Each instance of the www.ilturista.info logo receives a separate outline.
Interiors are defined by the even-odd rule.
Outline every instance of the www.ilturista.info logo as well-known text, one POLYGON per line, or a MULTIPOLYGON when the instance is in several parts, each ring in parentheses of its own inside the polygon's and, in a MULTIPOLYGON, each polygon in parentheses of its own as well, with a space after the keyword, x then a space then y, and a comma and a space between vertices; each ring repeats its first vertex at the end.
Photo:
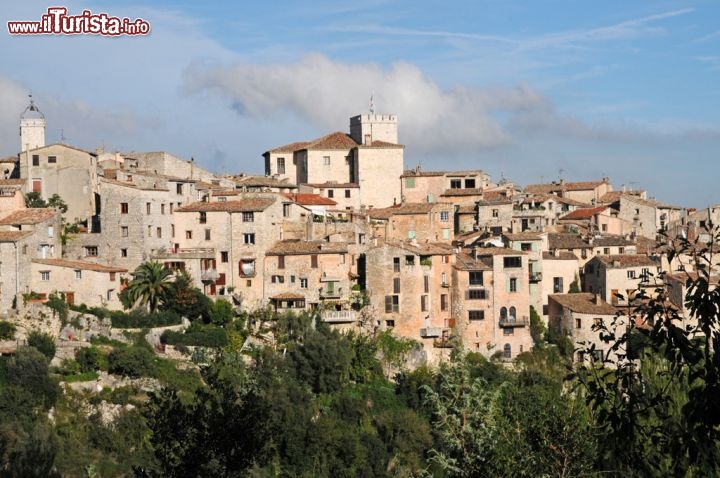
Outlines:
POLYGON ((7 21, 8 30, 9 34, 18 35, 63 34, 89 34, 115 36, 124 35, 147 35, 150 31, 150 24, 140 18, 133 20, 110 16, 105 13, 95 14, 88 10, 84 10, 81 15, 67 15, 67 7, 51 7, 47 9, 47 13, 42 15, 41 21, 7 21))

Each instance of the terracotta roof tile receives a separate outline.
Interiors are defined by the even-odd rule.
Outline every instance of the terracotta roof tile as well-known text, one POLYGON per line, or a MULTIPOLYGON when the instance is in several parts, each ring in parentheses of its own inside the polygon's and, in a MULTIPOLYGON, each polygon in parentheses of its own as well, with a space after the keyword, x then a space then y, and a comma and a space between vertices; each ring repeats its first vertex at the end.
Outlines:
POLYGON ((577 249, 592 248, 589 244, 582 239, 582 237, 576 234, 560 233, 552 233, 548 235, 548 247, 550 250, 557 249, 577 249))
POLYGON ((559 251, 555 254, 548 252, 543 252, 542 256, 544 260, 573 260, 577 261, 577 257, 573 254, 569 252, 565 251, 559 251))
POLYGON ((621 255, 598 255, 594 258, 610 269, 645 266, 657 266, 661 264, 649 256, 638 254, 625 254, 621 255))
POLYGON ((301 149, 314 150, 343 150, 357 147, 358 145, 348 134, 340 132, 334 132, 311 142, 301 149))
POLYGON ((324 183, 305 183, 305 185, 310 187, 323 189, 347 188, 345 189, 359 188, 359 183, 347 183, 329 182, 324 183))
POLYGON ((577 313, 587 314, 608 315, 615 315, 618 309, 609 304, 599 297, 597 299, 597 303, 595 303, 595 294, 589 293, 575 293, 571 294, 553 294, 549 295, 549 300, 553 300, 565 308, 577 313))
POLYGON ((176 212, 262 212, 277 201, 273 198, 247 198, 234 201, 214 202, 197 202, 175 209, 176 212))
POLYGON ((593 238, 592 245, 596 247, 628 246, 635 245, 635 242, 622 236, 618 235, 603 235, 605 236, 597 237, 593 238))
POLYGON ((24 238, 32 235, 32 231, 0 231, 0 242, 16 242, 24 238))
POLYGON ((561 184, 557 182, 541 184, 532 184, 525 187, 524 192, 528 193, 543 194, 564 191, 577 191, 592 190, 605 183, 604 181, 585 181, 583 182, 566 182, 561 184))
POLYGON ((295 142, 280 146, 275 148, 268 151, 268 153, 292 153, 298 150, 304 149, 311 143, 306 141, 301 141, 299 142, 295 142))
POLYGON ((379 219, 386 219, 394 215, 418 215, 427 214, 436 209, 441 210, 451 210, 454 206, 450 203, 441 203, 406 203, 386 208, 374 208, 367 211, 367 215, 372 218, 379 219))
POLYGON ((337 202, 331 199, 316 194, 302 193, 298 194, 292 193, 287 193, 283 195, 283 196, 301 205, 318 205, 333 206, 337 205, 337 202))
POLYGON ((24 185, 26 180, 24 179, 0 179, 0 186, 20 186, 24 185))
POLYGON ((456 255, 456 259, 455 268, 461 270, 483 270, 485 271, 492 270, 492 265, 488 264, 479 257, 476 259, 470 254, 466 252, 462 252, 456 255))
POLYGON ((369 145, 361 145, 361 147, 366 148, 392 149, 403 148, 405 147, 400 144, 393 143, 379 140, 375 140, 369 145))
POLYGON ((443 196, 483 196, 483 188, 450 188, 452 189, 447 189, 440 195, 443 196))
POLYGON ((266 255, 270 256, 285 255, 329 254, 336 254, 347 253, 348 247, 347 243, 343 242, 311 241, 291 240, 283 240, 275 243, 271 248, 267 250, 266 255))
POLYGON ((290 188, 296 188, 297 186, 293 183, 289 182, 289 180, 266 176, 244 176, 242 177, 236 177, 232 178, 237 185, 243 187, 267 187, 290 188))
POLYGON ((542 238, 541 233, 528 231, 513 233, 505 233, 502 235, 506 238, 511 241, 534 240, 541 240, 542 238))
POLYGON ((281 293, 270 297, 270 299, 277 300, 300 300, 305 299, 305 295, 295 293, 285 292, 286 293, 281 293))
POLYGON ((39 264, 69 268, 74 269, 87 270, 99 272, 128 272, 128 269, 100 264, 87 262, 61 259, 33 259, 32 262, 39 264))
POLYGON ((415 243, 406 241, 398 242, 391 241, 393 242, 387 242, 388 245, 400 248, 418 255, 450 255, 454 253, 454 249, 450 244, 438 242, 419 242, 415 243))
POLYGON ((592 218, 605 210, 610 206, 604 205, 591 208, 577 209, 559 218, 561 220, 587 220, 592 218))
POLYGON ((0 220, 0 225, 32 225, 41 223, 53 217, 59 213, 55 210, 51 208, 30 208, 24 209, 17 210, 1 219, 0 220))

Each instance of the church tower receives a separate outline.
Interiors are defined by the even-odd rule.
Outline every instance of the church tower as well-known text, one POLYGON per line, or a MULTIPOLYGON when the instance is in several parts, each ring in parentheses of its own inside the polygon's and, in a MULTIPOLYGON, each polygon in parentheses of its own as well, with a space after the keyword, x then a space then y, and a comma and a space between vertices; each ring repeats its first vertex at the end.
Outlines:
POLYGON ((45 118, 43 114, 34 103, 31 95, 29 95, 30 103, 23 112, 20 118, 20 124, 21 152, 45 146, 45 118))

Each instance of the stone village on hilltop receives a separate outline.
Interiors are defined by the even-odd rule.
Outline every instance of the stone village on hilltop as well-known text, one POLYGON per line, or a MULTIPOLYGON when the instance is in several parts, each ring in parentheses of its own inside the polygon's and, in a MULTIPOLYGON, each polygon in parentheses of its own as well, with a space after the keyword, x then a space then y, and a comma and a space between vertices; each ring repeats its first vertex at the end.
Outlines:
POLYGON ((671 237, 703 238, 705 224, 720 222, 720 206, 700 211, 669 205, 648 197, 645 191, 615 191, 607 178, 584 182, 560 181, 521 188, 505 180, 496 183, 483 171, 429 171, 405 168, 404 147, 398 140, 398 119, 395 115, 368 114, 351 117, 349 130, 273 148, 264 153, 265 176, 220 176, 166 152, 92 152, 64 144, 45 144, 45 118, 32 100, 20 119, 21 153, 1 160, 4 175, 0 182, 0 315, 12 320, 24 306, 23 295, 31 293, 42 299, 58 293, 69 303, 120 309, 118 295, 138 264, 156 260, 168 268, 186 270, 210 298, 225 298, 244 311, 268 306, 277 311, 316 310, 321 320, 341 329, 386 330, 421 343, 428 362, 435 363, 456 346, 509 360, 534 346, 530 331, 531 308, 551 327, 577 341, 597 342, 597 353, 604 353, 592 325, 629 309, 634 291, 642 287, 667 287, 670 299, 682 310, 684 276, 692 271, 688 257, 678 256, 671 261, 656 241, 659 230, 671 237), (68 205, 64 214, 53 208, 25 208, 25 194, 35 193, 47 201, 56 194, 68 205), (75 224, 78 232, 68 236, 65 226, 75 224), (572 286, 583 292, 569 294, 572 286))

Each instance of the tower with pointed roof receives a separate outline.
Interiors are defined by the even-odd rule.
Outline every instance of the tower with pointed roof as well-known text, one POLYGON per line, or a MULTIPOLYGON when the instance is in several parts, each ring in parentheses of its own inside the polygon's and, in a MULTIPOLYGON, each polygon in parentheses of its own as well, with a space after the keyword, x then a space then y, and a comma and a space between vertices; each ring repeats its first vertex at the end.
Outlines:
POLYGON ((45 146, 45 118, 43 113, 38 109, 33 100, 29 94, 30 102, 20 117, 20 126, 21 152, 45 146))

